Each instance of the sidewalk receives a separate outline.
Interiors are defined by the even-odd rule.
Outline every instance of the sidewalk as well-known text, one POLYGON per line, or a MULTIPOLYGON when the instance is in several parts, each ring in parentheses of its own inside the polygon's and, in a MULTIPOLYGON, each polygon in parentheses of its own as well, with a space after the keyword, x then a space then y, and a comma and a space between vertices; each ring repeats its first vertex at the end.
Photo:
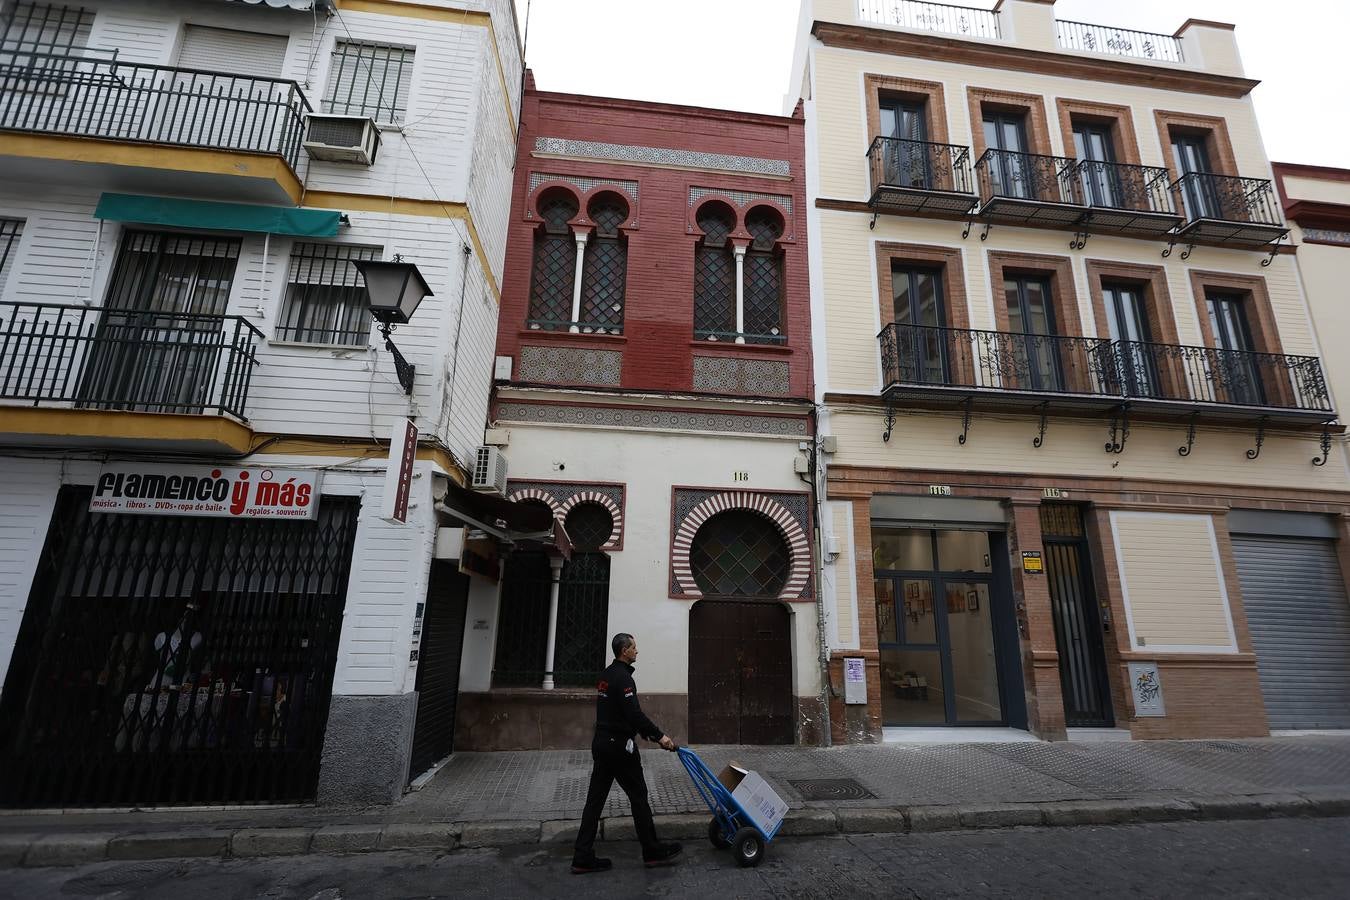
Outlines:
MULTIPOLYGON (((1118 824, 1124 822, 1302 815, 1350 815, 1350 736, 1302 736, 1256 740, 1099 743, 891 744, 824 749, 795 747, 697 747, 698 752, 715 771, 733 758, 763 775, 792 806, 783 834, 888 833, 1022 825, 1118 824)), ((312 807, 238 807, 189 810, 26 812, 0 814, 0 866, 73 864, 97 860, 195 856, 253 856, 402 849, 435 850, 571 840, 582 810, 591 762, 585 751, 458 753, 421 789, 394 806, 370 808, 312 807)), ((705 838, 708 813, 675 755, 652 749, 642 752, 653 805, 665 837, 705 838)), ((606 840, 633 839, 628 804, 616 787, 606 809, 603 835, 606 840)))

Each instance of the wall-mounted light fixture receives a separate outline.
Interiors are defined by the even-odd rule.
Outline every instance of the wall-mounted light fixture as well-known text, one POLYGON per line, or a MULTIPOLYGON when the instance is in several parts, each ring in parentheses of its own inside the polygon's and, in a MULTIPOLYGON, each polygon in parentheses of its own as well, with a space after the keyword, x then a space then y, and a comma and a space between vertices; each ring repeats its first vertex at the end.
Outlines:
POLYGON ((397 324, 406 324, 412 317, 421 301, 432 293, 415 264, 404 262, 401 256, 396 254, 392 261, 353 260, 364 278, 371 315, 377 321, 387 349, 393 357, 399 384, 409 396, 412 392, 415 367, 409 364, 391 340, 391 334, 397 324))

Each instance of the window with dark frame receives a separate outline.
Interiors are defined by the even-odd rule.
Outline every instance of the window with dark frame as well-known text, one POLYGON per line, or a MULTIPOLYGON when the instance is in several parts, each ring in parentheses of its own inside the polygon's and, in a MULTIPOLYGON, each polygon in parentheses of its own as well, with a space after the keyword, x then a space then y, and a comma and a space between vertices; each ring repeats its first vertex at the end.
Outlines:
POLYGON ((371 323, 364 282, 354 262, 358 260, 380 260, 383 248, 353 245, 295 242, 290 256, 286 290, 276 331, 277 340, 350 347, 366 347, 369 338, 371 323))
POLYGON ((328 91, 324 101, 324 111, 331 114, 366 116, 378 122, 402 122, 407 112, 415 54, 413 49, 382 44, 338 40, 334 47, 328 81, 328 91))
POLYGON ((542 222, 535 233, 532 267, 528 327, 535 330, 567 330, 571 323, 571 310, 577 253, 576 241, 569 223, 578 214, 579 206, 575 198, 567 191, 556 189, 545 194, 539 202, 538 209, 542 222))
POLYGON ((902 380, 915 383, 946 384, 950 381, 948 331, 941 269, 915 266, 901 262, 892 262, 893 320, 897 326, 896 333, 897 351, 902 380))
POLYGON ((46 54, 57 56, 73 55, 77 50, 85 49, 95 18, 95 12, 89 9, 55 4, 29 3, 20 2, 13 6, 0 21, 0 64, 9 65, 18 62, 25 65, 27 60, 16 60, 14 55, 46 54))
POLYGON ((0 299, 4 299, 5 289, 10 274, 17 266, 18 246, 23 233, 24 219, 0 218, 0 299))
POLYGON ((601 333, 622 334, 623 328, 627 249, 620 227, 628 218, 629 211, 626 203, 615 194, 603 193, 592 199, 587 215, 596 225, 584 251, 579 328, 582 333, 601 333))
POLYGON ((1244 405, 1265 405, 1266 392, 1257 359, 1256 348, 1248 318, 1246 298, 1236 293, 1206 292, 1206 306, 1211 332, 1215 344, 1209 375, 1215 386, 1216 398, 1223 402, 1244 405))
POLYGON ((716 514, 700 526, 691 544, 690 567, 696 584, 705 596, 777 597, 786 584, 791 571, 791 554, 783 535, 771 520, 751 510, 733 509, 716 514))
POLYGON ((694 304, 694 329, 696 338, 714 341, 731 340, 736 337, 736 267, 729 235, 735 227, 735 217, 731 210, 719 203, 706 203, 698 212, 696 222, 703 235, 695 251, 694 304))
POLYGON ((1064 382, 1054 319, 1053 298, 1050 279, 1043 274, 1011 274, 1004 277, 1004 289, 1009 325, 1012 356, 1017 383, 1023 388, 1039 391, 1062 391, 1064 382))
POLYGON ((753 239, 746 253, 744 276, 744 330, 747 343, 780 344, 786 341, 782 328, 783 308, 782 256, 777 243, 783 232, 783 225, 777 213, 766 207, 758 207, 751 210, 746 219, 746 228, 753 239))

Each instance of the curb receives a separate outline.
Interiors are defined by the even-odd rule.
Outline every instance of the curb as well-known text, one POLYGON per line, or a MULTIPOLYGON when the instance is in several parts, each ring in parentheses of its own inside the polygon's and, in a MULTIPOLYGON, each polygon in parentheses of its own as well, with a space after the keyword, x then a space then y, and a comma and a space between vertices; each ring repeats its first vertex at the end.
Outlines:
MULTIPOLYGON (((560 846, 570 844, 577 820, 524 821, 454 823, 331 825, 306 827, 181 830, 171 832, 0 834, 0 868, 73 866, 102 861, 183 858, 243 859, 311 854, 338 854, 383 851, 450 852, 455 850, 530 845, 560 846)), ((1184 800, 1098 800, 1053 802, 792 810, 779 833, 785 836, 817 836, 847 834, 913 834, 1014 827, 1072 827, 1184 821, 1214 821, 1296 817, 1328 817, 1350 815, 1350 792, 1318 790, 1302 794, 1221 795, 1184 800)), ((706 838, 709 814, 656 815, 656 823, 668 837, 686 840, 706 838)), ((600 829, 603 841, 635 840, 631 817, 605 819, 600 829)))

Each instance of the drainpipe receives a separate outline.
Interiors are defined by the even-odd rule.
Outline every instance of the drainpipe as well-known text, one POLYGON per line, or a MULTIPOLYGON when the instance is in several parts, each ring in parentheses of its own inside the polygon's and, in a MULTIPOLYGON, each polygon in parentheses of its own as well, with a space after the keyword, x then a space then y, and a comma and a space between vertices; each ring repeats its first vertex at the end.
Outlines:
POLYGON ((818 646, 821 675, 820 700, 824 743, 826 747, 832 746, 832 731, 830 705, 830 675, 829 671, 830 655, 824 609, 823 585, 824 577, 824 548, 822 538, 822 521, 823 511, 821 493, 818 488, 820 469, 818 465, 819 455, 818 421, 814 404, 810 412, 811 428, 811 450, 809 454, 810 500, 813 513, 814 544, 816 551, 815 575, 818 646))

